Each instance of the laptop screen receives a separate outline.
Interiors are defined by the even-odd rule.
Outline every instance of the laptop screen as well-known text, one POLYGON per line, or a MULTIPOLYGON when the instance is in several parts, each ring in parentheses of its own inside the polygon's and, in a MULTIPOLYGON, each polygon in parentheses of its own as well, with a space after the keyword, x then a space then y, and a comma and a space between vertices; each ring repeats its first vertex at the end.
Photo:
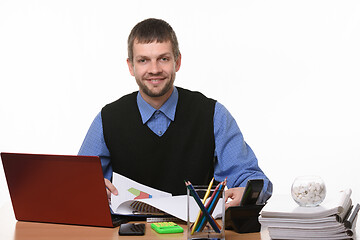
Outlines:
POLYGON ((43 222, 72 224, 96 226, 112 226, 110 210, 107 198, 105 185, 100 161, 99 157, 89 156, 29 154, 7 153, 1 153, 2 160, 6 178, 15 215, 16 220, 43 222))

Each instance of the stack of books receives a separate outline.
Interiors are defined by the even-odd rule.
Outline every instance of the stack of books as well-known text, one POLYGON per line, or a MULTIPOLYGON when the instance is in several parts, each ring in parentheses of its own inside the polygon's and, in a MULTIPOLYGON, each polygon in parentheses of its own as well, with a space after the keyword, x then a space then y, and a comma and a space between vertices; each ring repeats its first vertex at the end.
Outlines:
POLYGON ((347 189, 326 197, 324 201, 319 206, 313 207, 300 207, 290 196, 273 195, 260 213, 259 221, 263 227, 267 227, 271 239, 325 239, 329 240, 336 239, 356 239, 355 234, 355 227, 360 204, 353 205, 351 198, 351 190, 347 189))

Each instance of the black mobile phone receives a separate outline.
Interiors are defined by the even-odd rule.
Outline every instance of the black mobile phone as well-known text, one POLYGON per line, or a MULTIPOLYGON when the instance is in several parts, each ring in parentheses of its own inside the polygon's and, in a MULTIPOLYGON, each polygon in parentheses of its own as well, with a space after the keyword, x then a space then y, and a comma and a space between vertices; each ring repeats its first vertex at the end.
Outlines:
POLYGON ((145 224, 143 223, 127 223, 125 224, 121 224, 119 230, 119 235, 125 235, 129 236, 134 235, 144 235, 145 233, 145 224))
POLYGON ((255 205, 262 190, 264 182, 263 179, 252 179, 248 181, 244 191, 240 204, 240 206, 253 205, 255 205))

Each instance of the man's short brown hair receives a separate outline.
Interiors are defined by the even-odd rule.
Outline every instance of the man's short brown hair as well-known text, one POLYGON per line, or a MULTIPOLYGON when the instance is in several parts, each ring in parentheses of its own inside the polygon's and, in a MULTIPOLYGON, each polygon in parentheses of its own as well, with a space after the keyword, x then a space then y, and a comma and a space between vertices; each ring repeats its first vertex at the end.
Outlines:
POLYGON ((176 61, 180 54, 179 46, 176 35, 173 29, 168 23, 160 19, 150 18, 136 24, 130 33, 128 40, 128 57, 131 62, 133 62, 133 47, 135 39, 139 43, 147 43, 158 42, 160 43, 170 41, 172 45, 173 53, 176 61))

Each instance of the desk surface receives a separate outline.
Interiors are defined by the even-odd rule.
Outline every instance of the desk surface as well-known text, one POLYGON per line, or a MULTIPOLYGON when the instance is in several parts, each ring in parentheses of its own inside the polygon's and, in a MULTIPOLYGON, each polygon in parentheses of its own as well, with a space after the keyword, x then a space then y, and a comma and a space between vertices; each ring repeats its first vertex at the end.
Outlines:
MULTIPOLYGON (((29 240, 46 240, 65 239, 69 240, 76 239, 88 239, 86 240, 99 239, 105 240, 108 239, 129 239, 129 237, 120 237, 118 234, 118 227, 114 228, 91 227, 56 224, 39 223, 16 221, 12 208, 11 203, 8 203, 1 207, 0 208, 0 240, 20 240, 24 239, 29 240)), ((155 240, 156 239, 168 239, 173 240, 182 239, 186 239, 186 230, 186 225, 183 225, 185 232, 180 234, 159 234, 153 231, 150 226, 150 223, 146 223, 146 236, 135 236, 130 238, 134 240, 139 239, 155 240)), ((262 231, 261 233, 239 234, 233 231, 226 231, 226 239, 245 240, 270 240, 266 231, 262 231)))

